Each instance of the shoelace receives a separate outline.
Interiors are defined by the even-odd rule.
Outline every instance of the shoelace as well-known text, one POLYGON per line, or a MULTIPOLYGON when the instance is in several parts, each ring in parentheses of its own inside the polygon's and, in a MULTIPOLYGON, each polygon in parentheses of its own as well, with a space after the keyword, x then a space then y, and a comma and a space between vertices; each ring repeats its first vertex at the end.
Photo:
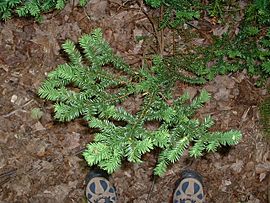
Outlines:
POLYGON ((105 200, 105 202, 103 203, 112 203, 114 202, 110 200, 110 197, 101 197, 97 200, 95 200, 95 203, 100 203, 100 200, 105 200))

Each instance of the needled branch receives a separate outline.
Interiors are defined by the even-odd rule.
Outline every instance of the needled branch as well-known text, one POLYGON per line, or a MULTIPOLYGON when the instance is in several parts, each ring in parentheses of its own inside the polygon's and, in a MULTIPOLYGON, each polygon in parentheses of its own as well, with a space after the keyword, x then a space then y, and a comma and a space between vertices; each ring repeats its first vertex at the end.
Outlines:
POLYGON ((166 70, 162 56, 156 56, 153 60, 154 67, 144 67, 135 73, 122 59, 115 55, 109 45, 102 37, 101 29, 96 29, 89 35, 84 35, 78 41, 83 50, 82 55, 71 41, 64 43, 63 48, 69 57, 70 62, 59 66, 49 74, 47 80, 40 86, 39 95, 43 98, 55 102, 55 119, 62 121, 69 121, 81 117, 88 121, 90 128, 100 129, 96 135, 93 142, 89 144, 83 154, 89 166, 96 165, 111 173, 118 169, 124 159, 136 163, 140 163, 142 155, 158 147, 161 151, 154 173, 160 176, 165 173, 168 165, 180 159, 185 150, 189 150, 191 156, 199 157, 206 151, 214 151, 222 145, 234 145, 240 141, 241 133, 236 131, 210 133, 208 129, 213 125, 213 121, 209 116, 203 121, 193 118, 196 110, 200 108, 210 99, 210 95, 205 91, 201 91, 200 95, 190 102, 187 92, 178 98, 173 98, 172 88, 177 79, 171 71, 166 70), (121 106, 130 95, 139 96, 143 100, 141 105, 138 104, 138 109, 135 113, 131 113, 121 106), (151 129, 147 128, 147 122, 158 122, 157 126, 151 129), (124 123, 119 126, 119 122, 124 123))

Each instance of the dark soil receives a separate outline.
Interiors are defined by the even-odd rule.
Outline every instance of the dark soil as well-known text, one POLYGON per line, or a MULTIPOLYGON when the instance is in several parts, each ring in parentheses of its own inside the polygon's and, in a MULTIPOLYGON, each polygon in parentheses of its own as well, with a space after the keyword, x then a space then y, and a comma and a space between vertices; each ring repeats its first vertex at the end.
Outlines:
MULTIPOLYGON (((95 27, 101 27, 104 32, 104 36, 118 54, 124 57, 125 61, 134 66, 141 66, 145 56, 155 49, 152 39, 136 42, 135 37, 142 35, 150 36, 151 26, 148 19, 137 4, 128 3, 123 4, 121 0, 93 0, 83 9, 67 5, 63 11, 50 13, 44 16, 44 21, 39 24, 30 19, 14 19, 0 23, 0 177, 0 203, 23 202, 86 202, 84 195, 85 184, 84 179, 89 169, 81 154, 85 146, 93 139, 94 131, 88 128, 84 121, 78 119, 68 123, 60 123, 53 120, 53 108, 52 103, 44 101, 36 95, 37 90, 47 73, 66 60, 60 48, 61 44, 68 38, 75 41, 84 33, 90 33, 95 27), (43 113, 40 119, 34 118, 31 112, 34 108, 40 108, 43 113)), ((195 97, 199 89, 206 88, 212 95, 211 101, 197 113, 197 117, 202 118, 207 115, 212 115, 216 122, 214 129, 223 131, 237 128, 243 132, 243 140, 233 148, 222 148, 219 152, 206 155, 199 159, 190 158, 186 155, 179 161, 170 167, 166 174, 159 178, 152 175, 157 157, 157 152, 153 152, 144 156, 144 164, 131 164, 126 162, 121 168, 110 177, 117 190, 119 202, 170 202, 173 192, 175 182, 179 177, 180 171, 187 168, 193 169, 201 173, 204 178, 207 202, 225 203, 232 202, 265 203, 270 202, 270 150, 260 131, 258 106, 267 93, 266 89, 254 87, 254 80, 242 72, 227 76, 219 76, 213 81, 203 87, 178 84, 176 90, 179 94, 185 90, 195 97)), ((202 37, 193 42, 204 41, 202 37)))

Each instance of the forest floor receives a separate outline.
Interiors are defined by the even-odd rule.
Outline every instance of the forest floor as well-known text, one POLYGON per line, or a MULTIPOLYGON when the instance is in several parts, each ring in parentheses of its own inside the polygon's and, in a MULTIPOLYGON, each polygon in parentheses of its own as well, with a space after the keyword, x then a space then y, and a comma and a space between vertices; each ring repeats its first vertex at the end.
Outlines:
MULTIPOLYGON (((122 56, 126 62, 134 66, 141 66, 145 57, 150 55, 151 40, 136 41, 136 36, 148 36, 152 28, 148 18, 142 10, 147 8, 129 2, 123 4, 121 0, 93 0, 84 8, 78 8, 68 4, 63 11, 45 14, 43 22, 37 23, 30 19, 21 19, 15 18, 5 22, 0 22, 0 174, 0 203, 47 202, 86 202, 84 195, 85 184, 84 179, 89 169, 81 154, 86 145, 93 139, 94 134, 81 119, 66 123, 60 123, 53 120, 53 104, 37 97, 37 91, 41 83, 46 77, 47 73, 54 69, 57 65, 65 62, 65 57, 61 49, 61 44, 67 39, 77 40, 84 33, 89 33, 95 28, 100 27, 104 32, 104 36, 116 53, 122 56), (31 112, 34 108, 40 108, 44 115, 39 119, 34 118, 31 112)), ((211 101, 197 113, 197 117, 202 118, 207 115, 211 115, 216 122, 214 129, 224 131, 232 129, 239 129, 243 134, 243 140, 233 148, 223 148, 216 153, 208 154, 199 159, 190 158, 186 155, 179 161, 172 165, 163 177, 157 178, 152 175, 157 157, 155 151, 143 156, 144 162, 140 164, 125 163, 118 171, 111 175, 111 179, 117 190, 119 202, 124 203, 131 202, 138 203, 143 202, 154 203, 171 201, 175 182, 179 177, 180 171, 186 168, 194 169, 203 175, 207 202, 222 203, 235 203, 239 202, 252 203, 265 203, 270 202, 270 152, 269 145, 263 136, 260 130, 258 106, 267 93, 266 89, 254 87, 255 79, 248 77, 245 71, 225 76, 218 76, 212 81, 203 86, 192 86, 180 83, 176 85, 176 91, 179 95, 185 90, 193 97, 204 87, 212 96, 211 101)), ((189 43, 203 43, 207 39, 202 35, 189 43)), ((130 105, 136 107, 136 101, 130 101, 130 105)), ((168 35, 165 41, 173 41, 168 35)), ((219 27, 217 31, 223 28, 219 27)))

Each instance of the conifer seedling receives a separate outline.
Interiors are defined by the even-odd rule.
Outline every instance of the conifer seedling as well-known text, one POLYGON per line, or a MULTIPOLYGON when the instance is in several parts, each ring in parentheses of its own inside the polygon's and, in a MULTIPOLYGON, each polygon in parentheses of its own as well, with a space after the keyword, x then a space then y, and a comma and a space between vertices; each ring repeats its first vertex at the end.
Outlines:
POLYGON ((120 167, 122 162, 126 159, 130 162, 137 163, 141 162, 142 155, 156 148, 160 148, 161 152, 154 173, 159 176, 165 173, 168 165, 179 160, 185 150, 189 151, 190 156, 197 158, 207 152, 213 152, 223 145, 235 145, 240 141, 241 135, 240 131, 233 130, 226 132, 212 132, 208 130, 214 123, 211 117, 206 117, 203 121, 193 118, 195 111, 210 99, 210 95, 204 90, 190 103, 187 92, 178 98, 174 98, 172 88, 175 82, 170 72, 166 70, 162 58, 158 56, 154 57, 152 67, 143 67, 139 70, 135 71, 113 52, 108 43, 103 39, 101 29, 96 29, 91 34, 82 36, 79 40, 79 45, 83 51, 83 55, 78 51, 72 41, 68 40, 63 44, 63 48, 69 57, 69 62, 58 66, 54 71, 50 72, 38 91, 40 97, 55 102, 55 119, 62 121, 70 121, 82 116, 88 123, 90 128, 97 128, 101 131, 95 135, 94 141, 88 144, 87 148, 83 154, 85 159, 90 166, 98 165, 110 173, 112 173, 120 167), (132 113, 120 105, 131 96, 139 96, 143 101, 137 113, 132 113), (159 121, 159 126, 154 130, 149 130, 145 126, 148 121, 159 121))

